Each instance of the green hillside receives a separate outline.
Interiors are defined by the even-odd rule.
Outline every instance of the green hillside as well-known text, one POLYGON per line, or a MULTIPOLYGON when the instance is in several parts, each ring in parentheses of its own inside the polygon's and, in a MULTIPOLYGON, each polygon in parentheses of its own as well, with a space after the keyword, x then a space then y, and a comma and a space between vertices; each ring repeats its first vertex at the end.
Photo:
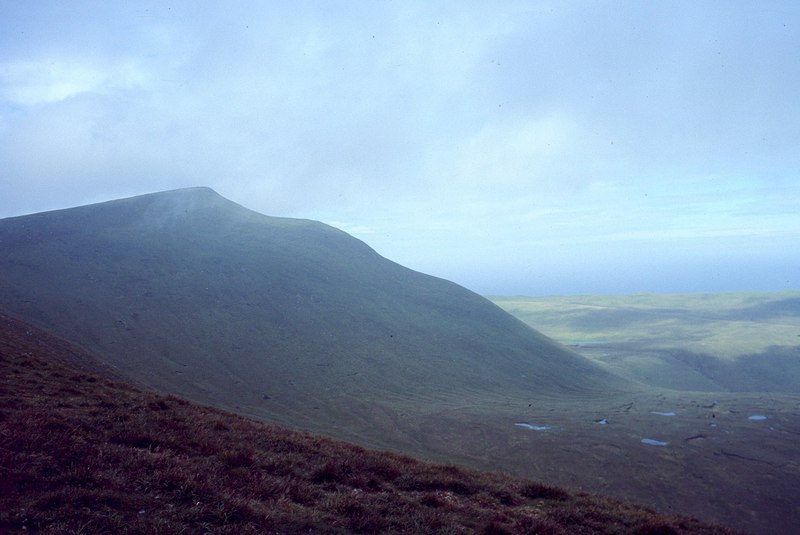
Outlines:
POLYGON ((511 397, 614 390, 626 383, 533 330, 482 297, 450 282, 414 272, 383 258, 363 243, 336 229, 317 222, 267 217, 228 201, 208 188, 194 188, 15 218, 0 220, 0 309, 44 327, 96 353, 127 376, 146 385, 299 428, 381 442, 383 431, 375 427, 376 418, 391 428, 405 400, 432 405, 468 398, 511 397))

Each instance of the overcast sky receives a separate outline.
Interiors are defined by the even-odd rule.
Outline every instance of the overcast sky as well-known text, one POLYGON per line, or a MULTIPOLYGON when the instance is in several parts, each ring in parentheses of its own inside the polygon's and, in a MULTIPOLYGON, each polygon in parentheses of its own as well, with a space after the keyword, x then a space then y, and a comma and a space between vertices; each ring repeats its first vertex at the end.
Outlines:
POLYGON ((0 0, 0 218, 182 187, 207 185, 230 199, 264 214, 315 219, 340 227, 402 265, 457 282, 481 293, 523 295, 800 289, 800 1, 568 2, 460 1, 108 2, 0 0))

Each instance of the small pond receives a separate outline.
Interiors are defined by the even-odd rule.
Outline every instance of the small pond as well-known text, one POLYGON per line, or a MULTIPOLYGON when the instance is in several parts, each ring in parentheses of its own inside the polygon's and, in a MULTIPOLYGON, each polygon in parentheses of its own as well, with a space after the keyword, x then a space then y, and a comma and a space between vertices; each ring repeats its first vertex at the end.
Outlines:
POLYGON ((550 426, 544 425, 534 425, 527 423, 516 423, 513 425, 535 431, 545 431, 550 429, 550 426))

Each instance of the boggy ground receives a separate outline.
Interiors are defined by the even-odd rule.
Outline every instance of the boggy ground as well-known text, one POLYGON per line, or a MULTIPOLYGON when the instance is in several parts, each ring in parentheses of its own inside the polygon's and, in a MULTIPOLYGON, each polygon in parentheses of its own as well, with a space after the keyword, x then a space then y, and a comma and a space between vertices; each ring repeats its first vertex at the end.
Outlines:
POLYGON ((428 416, 419 431, 431 448, 450 452, 476 467, 499 469, 552 484, 611 496, 666 512, 678 512, 756 533, 792 533, 800 523, 800 457, 796 448, 800 433, 800 397, 766 396, 755 394, 708 394, 664 391, 570 401, 555 399, 533 399, 528 403, 507 402, 490 405, 456 407, 428 416), (549 429, 538 431, 514 424, 525 423, 549 429), (666 444, 660 447, 641 443, 643 438, 666 444), (750 420, 749 416, 767 416, 762 420, 750 420))
POLYGON ((684 514, 755 534, 792 533, 800 523, 800 455, 796 446, 800 437, 800 396, 783 394, 678 392, 644 386, 633 392, 588 393, 576 391, 557 396, 532 391, 525 397, 514 391, 490 397, 484 392, 454 392, 420 399, 411 397, 355 398, 338 404, 348 410, 298 421, 306 430, 440 462, 453 463, 483 470, 498 470, 550 484, 609 496, 650 507, 667 514, 684 514), (550 428, 539 432, 514 425, 521 422, 550 428), (665 447, 642 444, 642 439, 668 443, 665 447), (765 415, 765 420, 749 420, 752 415, 765 415), (663 416, 656 412, 676 414, 663 416))
POLYGON ((3 533, 257 533, 300 532, 333 533, 539 533, 724 534, 733 532, 689 519, 659 516, 645 509, 513 477, 425 463, 400 455, 366 450, 357 446, 265 425, 174 397, 155 395, 91 372, 91 360, 80 351, 25 324, 0 316, 0 527, 3 533))
POLYGON ((640 294, 629 296, 497 297, 493 301, 532 326, 621 375, 648 385, 637 394, 610 394, 604 397, 576 399, 574 403, 561 399, 534 401, 531 406, 517 400, 497 409, 495 416, 476 416, 478 420, 503 421, 505 426, 467 443, 477 444, 493 436, 492 446, 476 456, 507 460, 509 465, 518 464, 517 473, 644 503, 666 512, 677 510, 758 533, 792 533, 800 523, 800 508, 795 497, 800 493, 800 455, 795 447, 800 434, 800 397, 797 392, 800 369, 800 293, 796 292, 671 295, 640 294), (524 429, 507 430, 509 420, 526 417, 553 426, 547 433, 526 433, 524 429), (639 443, 642 437, 670 443, 662 448, 639 443), (593 425, 594 419, 608 418, 608 425, 593 425), (660 416, 652 412, 675 412, 675 416, 660 416), (528 451, 536 451, 536 459, 525 459, 528 451), (752 415, 765 415, 765 420, 749 420, 752 415), (568 461, 571 471, 558 469, 568 461))

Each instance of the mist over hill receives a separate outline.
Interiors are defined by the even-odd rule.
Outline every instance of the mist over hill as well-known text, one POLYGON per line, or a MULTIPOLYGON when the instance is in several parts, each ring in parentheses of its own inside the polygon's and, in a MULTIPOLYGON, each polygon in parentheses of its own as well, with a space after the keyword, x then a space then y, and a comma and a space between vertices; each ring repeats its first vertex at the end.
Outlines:
POLYGON ((364 243, 332 227, 314 221, 269 217, 246 209, 203 187, 158 193, 82 207, 0 220, 0 278, 0 309, 41 326, 99 355, 127 376, 148 386, 298 427, 347 435, 377 409, 394 418, 403 399, 438 401, 491 396, 524 400, 531 396, 619 389, 626 383, 540 334, 487 300, 451 282, 414 272, 380 256, 364 243))

